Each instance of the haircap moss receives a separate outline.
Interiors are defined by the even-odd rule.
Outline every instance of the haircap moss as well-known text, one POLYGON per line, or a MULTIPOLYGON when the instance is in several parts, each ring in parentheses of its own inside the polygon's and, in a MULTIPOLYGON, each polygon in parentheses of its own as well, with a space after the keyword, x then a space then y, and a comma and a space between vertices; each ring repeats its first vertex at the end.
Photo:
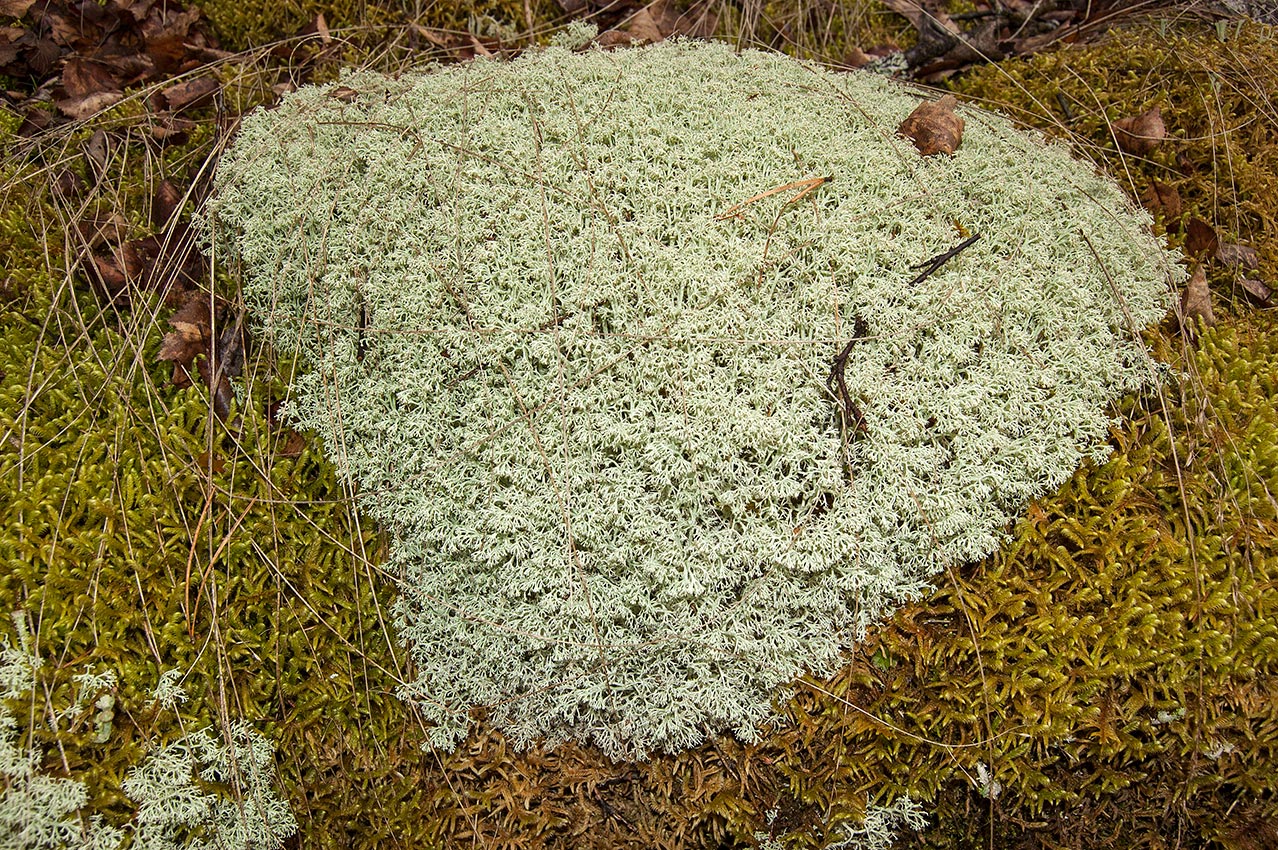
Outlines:
POLYGON ((876 619, 922 592, 940 570, 990 553, 1027 500, 1060 486, 1083 458, 1104 456, 1108 402, 1150 380, 1149 358, 1135 331, 1163 317, 1178 268, 1119 189, 1088 165, 987 113, 962 107, 967 132, 956 155, 924 158, 894 131, 919 97, 878 77, 836 73, 782 56, 678 41, 642 50, 574 53, 560 48, 390 78, 365 72, 290 94, 277 109, 250 115, 220 166, 208 226, 243 264, 245 299, 269 341, 307 366, 291 384, 290 416, 321 436, 367 512, 392 530, 391 560, 404 578, 396 619, 419 675, 402 690, 433 723, 433 742, 449 748, 465 735, 475 706, 522 745, 579 738, 622 758, 691 746, 720 729, 751 740, 778 690, 805 671, 827 672, 876 619), (980 239, 924 276, 918 267, 976 235, 980 239))

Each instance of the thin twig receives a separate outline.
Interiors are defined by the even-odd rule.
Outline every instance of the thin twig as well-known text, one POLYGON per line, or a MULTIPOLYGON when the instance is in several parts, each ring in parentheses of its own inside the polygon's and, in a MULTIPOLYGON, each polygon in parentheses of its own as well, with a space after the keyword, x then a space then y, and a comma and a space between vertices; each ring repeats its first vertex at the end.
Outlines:
POLYGON ((917 285, 934 273, 949 260, 979 240, 981 234, 976 234, 953 248, 922 263, 912 266, 911 269, 924 269, 919 275, 909 282, 909 286, 917 285))
POLYGON ((855 319, 852 338, 834 359, 826 384, 828 390, 841 404, 841 413, 845 432, 849 431, 853 434, 857 434, 864 430, 864 415, 847 389, 845 378, 845 370, 847 361, 856 344, 864 339, 868 331, 867 324, 858 315, 855 319))

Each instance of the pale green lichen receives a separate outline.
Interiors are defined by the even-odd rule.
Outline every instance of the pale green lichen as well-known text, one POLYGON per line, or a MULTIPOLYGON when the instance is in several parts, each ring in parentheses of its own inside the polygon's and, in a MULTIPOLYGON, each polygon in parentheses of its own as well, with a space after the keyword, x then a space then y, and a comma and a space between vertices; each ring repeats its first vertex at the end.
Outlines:
POLYGON ((286 803, 271 788, 274 771, 274 748, 264 736, 242 723, 236 723, 224 737, 209 729, 193 732, 155 752, 123 782, 123 790, 139 804, 133 846, 150 850, 178 850, 184 848, 215 850, 262 850, 281 847, 284 839, 296 832, 296 822, 286 803), (229 787, 231 794, 209 790, 229 787))
MULTIPOLYGON (((274 748, 266 738, 245 724, 235 723, 224 737, 204 728, 184 735, 153 753, 122 782, 124 792, 138 805, 135 820, 124 829, 105 823, 100 815, 88 811, 88 792, 84 783, 73 777, 53 776, 43 769, 43 750, 20 732, 18 720, 7 705, 0 703, 0 850, 114 850, 125 846, 150 850, 275 850, 296 830, 296 822, 287 805, 274 791, 274 748)), ((42 661, 26 631, 25 616, 15 615, 19 645, 0 644, 0 700, 30 699, 42 661)), ((80 695, 64 710, 50 705, 51 717, 62 718, 87 710, 89 698, 98 712, 95 724, 104 723, 108 737, 111 723, 100 716, 114 706, 114 697, 101 691, 117 685, 113 670, 75 675, 80 695)), ((37 710, 31 723, 44 725, 45 711, 37 710)), ((95 742, 105 743, 100 725, 95 725, 95 742)))
POLYGON ((837 74, 779 56, 683 42, 637 51, 572 53, 555 48, 508 63, 486 61, 393 79, 353 73, 339 90, 304 88, 275 110, 250 116, 221 166, 211 220, 244 269, 245 297, 275 347, 309 365, 292 385, 291 416, 320 434, 369 513, 393 530, 392 561, 405 575, 397 619, 420 675, 403 689, 433 722, 436 744, 454 745, 479 705, 518 742, 591 739, 615 756, 689 747, 720 728, 751 739, 778 688, 804 670, 827 671, 879 616, 923 591, 941 569, 991 552, 1025 501, 1060 486, 1082 458, 1106 454, 1107 403, 1151 378, 1148 357, 1134 331, 1164 316, 1177 270, 1112 181, 991 114, 963 109, 968 128, 957 155, 923 158, 894 131, 919 98, 878 78, 837 74), (971 235, 981 239, 917 284, 918 265, 971 235), (847 404, 830 372, 846 346, 847 404))

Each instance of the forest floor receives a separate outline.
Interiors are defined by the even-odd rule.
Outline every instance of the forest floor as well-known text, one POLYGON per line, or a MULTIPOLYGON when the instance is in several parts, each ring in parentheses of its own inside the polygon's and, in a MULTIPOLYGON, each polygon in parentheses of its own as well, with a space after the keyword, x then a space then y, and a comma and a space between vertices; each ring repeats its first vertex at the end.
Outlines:
MULTIPOLYGON (((45 662, 26 688, 3 681, 22 745, 47 775, 84 783, 87 798, 62 813, 88 836, 94 818, 124 830, 139 817, 123 783, 146 753, 192 729, 257 724, 277 745, 278 784, 298 823, 294 847, 694 847, 831 846, 875 804, 916 797, 933 815, 930 831, 900 830, 902 846, 1278 848, 1278 337, 1278 11, 1249 1, 819 0, 792 3, 557 0, 437 3, 411 10, 348 0, 186 4, 171 0, 0 0, 0 515, 0 607, 17 612, 5 649, 28 645, 45 662), (1059 494, 1032 505, 1003 553, 948 576, 929 599, 905 607, 831 679, 804 681, 769 735, 752 745, 722 737, 688 753, 619 765, 580 745, 518 753, 490 729, 448 754, 422 746, 429 736, 394 692, 413 677, 390 618, 384 535, 360 518, 317 444, 278 415, 287 378, 249 330, 234 264, 214 254, 194 223, 241 117, 308 83, 330 83, 350 66, 385 71, 520 53, 580 19, 597 25, 597 45, 624 50, 677 37, 713 37, 920 84, 999 111, 1068 144, 1112 176, 1184 258, 1188 278, 1174 315, 1145 338, 1177 377, 1162 393, 1121 403, 1109 462, 1086 466, 1059 494), (153 696, 174 669, 191 700, 159 703, 153 696)), ((20 818, 0 804, 0 846, 23 846, 20 818)), ((1 787, 12 802, 30 779, 6 767, 1 787)), ((232 773, 219 781, 243 805, 245 787, 232 773)), ((26 846, 88 846, 58 835, 26 846)))

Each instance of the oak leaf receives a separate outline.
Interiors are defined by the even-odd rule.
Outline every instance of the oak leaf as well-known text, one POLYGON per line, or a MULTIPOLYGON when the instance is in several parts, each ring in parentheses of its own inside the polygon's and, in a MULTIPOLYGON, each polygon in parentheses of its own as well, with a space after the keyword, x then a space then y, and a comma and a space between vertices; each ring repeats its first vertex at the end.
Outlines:
POLYGON ((1168 134, 1159 108, 1155 107, 1138 115, 1116 120, 1113 126, 1118 145, 1126 152, 1139 156, 1147 156, 1159 147, 1168 134))
POLYGON ((1194 271, 1181 298, 1181 314, 1184 322, 1192 327, 1193 320, 1200 320, 1204 325, 1209 327, 1215 324, 1216 320, 1212 309, 1210 291, 1203 266, 1199 263, 1194 271))
POLYGON ((945 95, 936 101, 922 103, 899 125, 898 132, 912 140, 915 146, 924 157, 940 153, 952 154, 960 147, 965 120, 953 112, 958 103, 953 95, 945 95))
POLYGON ((1259 256, 1256 250, 1249 246, 1232 243, 1220 243, 1215 254, 1217 260, 1224 265, 1234 267, 1244 268, 1251 270, 1258 268, 1260 263, 1259 256))
POLYGON ((1244 279, 1239 280, 1239 285, 1252 300, 1261 305, 1268 304, 1273 295, 1273 290, 1262 281, 1255 279, 1244 279))

